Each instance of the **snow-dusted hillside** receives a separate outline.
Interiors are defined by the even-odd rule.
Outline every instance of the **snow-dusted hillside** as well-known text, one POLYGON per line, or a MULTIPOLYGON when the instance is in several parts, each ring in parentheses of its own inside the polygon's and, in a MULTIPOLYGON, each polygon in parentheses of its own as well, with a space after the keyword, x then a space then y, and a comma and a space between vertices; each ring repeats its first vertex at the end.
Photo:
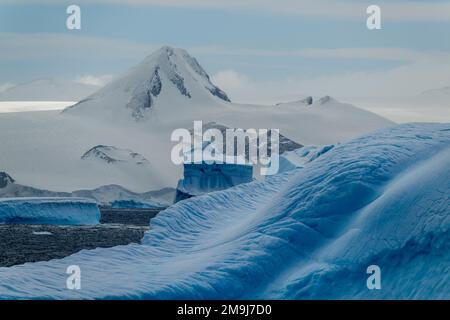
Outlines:
POLYGON ((391 121, 348 104, 343 104, 327 97, 316 101, 287 103, 275 106, 243 105, 231 103, 223 92, 212 84, 209 77, 196 61, 183 50, 164 47, 148 57, 139 65, 87 98, 63 112, 52 111, 0 114, 0 170, 7 172, 22 184, 42 189, 70 192, 79 189, 93 189, 103 185, 120 185, 134 192, 144 192, 169 187, 175 188, 178 180, 182 177, 182 167, 174 165, 170 160, 171 149, 176 143, 170 140, 171 133, 178 128, 192 129, 194 120, 202 120, 205 124, 215 122, 231 128, 279 129, 282 135, 301 145, 321 145, 342 142, 372 130, 393 125, 391 121), (104 161, 88 161, 80 158, 91 148, 102 145, 109 146, 122 150, 131 150, 149 161, 145 166, 123 165, 112 165, 104 161))
POLYGON ((449 268, 450 250, 450 124, 408 124, 372 133, 339 145, 298 169, 255 182, 181 202, 160 213, 152 222, 152 229, 146 233, 142 244, 80 252, 64 259, 0 269, 0 297, 5 298, 241 298, 327 298, 450 299, 449 268), (73 264, 80 265, 83 276, 83 290, 73 291, 65 289, 66 267, 73 264), (366 287, 367 267, 374 264, 381 268, 382 290, 370 290, 366 287))
POLYGON ((44 79, 38 79, 28 82, 15 85, 0 93, 0 101, 77 101, 91 94, 100 88, 99 86, 90 84, 81 83, 73 81, 49 78, 44 79))
MULTIPOLYGON (((149 165, 148 160, 140 154, 128 149, 122 149, 112 146, 99 145, 90 149, 85 153, 81 157, 82 160, 91 161, 98 161, 109 164, 114 165, 127 165, 133 167, 145 166, 149 165)), ((149 168, 146 169, 149 170, 149 168)))

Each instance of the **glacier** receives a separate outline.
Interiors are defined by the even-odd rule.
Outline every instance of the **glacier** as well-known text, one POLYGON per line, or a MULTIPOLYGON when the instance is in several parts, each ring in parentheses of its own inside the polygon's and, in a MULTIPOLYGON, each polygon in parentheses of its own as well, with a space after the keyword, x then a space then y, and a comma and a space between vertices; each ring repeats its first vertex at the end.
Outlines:
POLYGON ((28 264, 0 269, 0 297, 4 299, 227 299, 271 298, 278 299, 450 299, 450 287, 450 124, 431 124, 420 123, 401 125, 371 133, 338 145, 304 166, 253 182, 179 202, 152 219, 151 228, 144 236, 142 243, 105 249, 85 250, 63 259, 28 264), (81 290, 66 290, 66 268, 77 264, 82 270, 81 290), (374 264, 380 266, 382 289, 370 290, 366 287, 367 267, 374 264))
POLYGON ((87 225, 98 224, 100 219, 100 212, 95 201, 83 198, 65 197, 38 197, 28 198, 25 197, 21 198, 4 198, 0 199, 0 224, 41 224, 64 225, 87 225))

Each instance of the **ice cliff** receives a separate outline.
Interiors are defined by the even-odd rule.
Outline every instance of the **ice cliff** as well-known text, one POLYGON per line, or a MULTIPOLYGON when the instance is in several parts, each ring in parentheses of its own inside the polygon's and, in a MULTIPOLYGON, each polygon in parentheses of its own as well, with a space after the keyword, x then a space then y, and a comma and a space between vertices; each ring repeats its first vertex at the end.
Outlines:
POLYGON ((44 224, 67 225, 72 225, 95 224, 99 223, 100 215, 96 202, 85 198, 53 197, 55 198, 4 198, 0 199, 0 223, 44 224))

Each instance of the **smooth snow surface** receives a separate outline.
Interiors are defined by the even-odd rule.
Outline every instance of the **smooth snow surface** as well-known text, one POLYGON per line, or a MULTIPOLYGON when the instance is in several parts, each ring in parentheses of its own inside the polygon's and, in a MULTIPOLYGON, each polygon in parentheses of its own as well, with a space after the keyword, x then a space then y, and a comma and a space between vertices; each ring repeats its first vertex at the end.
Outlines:
POLYGON ((0 101, 0 113, 22 112, 43 111, 62 110, 71 105, 75 102, 67 101, 0 101))
POLYGON ((0 298, 148 298, 152 299, 229 298, 322 298, 450 299, 450 231, 450 124, 408 124, 375 132, 339 145, 303 167, 258 181, 180 202, 164 211, 152 220, 152 226, 143 239, 143 243, 81 252, 63 259, 4 268, 0 268, 0 298), (82 272, 82 290, 66 290, 66 268, 70 265, 80 265, 82 272), (382 271, 382 290, 368 290, 366 268, 373 264, 379 265, 382 271))
POLYGON ((67 225, 98 224, 100 219, 100 213, 96 203, 92 200, 81 198, 4 198, 0 200, 0 223, 5 223, 12 224, 16 223, 31 224, 44 224, 67 225))

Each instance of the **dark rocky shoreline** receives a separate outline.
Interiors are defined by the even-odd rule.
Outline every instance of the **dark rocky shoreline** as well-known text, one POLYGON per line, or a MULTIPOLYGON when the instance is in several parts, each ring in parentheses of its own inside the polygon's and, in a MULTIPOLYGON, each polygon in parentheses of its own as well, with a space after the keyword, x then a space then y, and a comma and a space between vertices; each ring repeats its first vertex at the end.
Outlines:
POLYGON ((150 221, 160 210, 150 209, 112 209, 102 208, 101 224, 93 226, 69 226, 4 224, 0 226, 0 267, 8 267, 29 262, 46 261, 65 257, 84 249, 94 249, 100 247, 110 247, 135 243, 140 243, 145 232, 149 229, 150 221))

